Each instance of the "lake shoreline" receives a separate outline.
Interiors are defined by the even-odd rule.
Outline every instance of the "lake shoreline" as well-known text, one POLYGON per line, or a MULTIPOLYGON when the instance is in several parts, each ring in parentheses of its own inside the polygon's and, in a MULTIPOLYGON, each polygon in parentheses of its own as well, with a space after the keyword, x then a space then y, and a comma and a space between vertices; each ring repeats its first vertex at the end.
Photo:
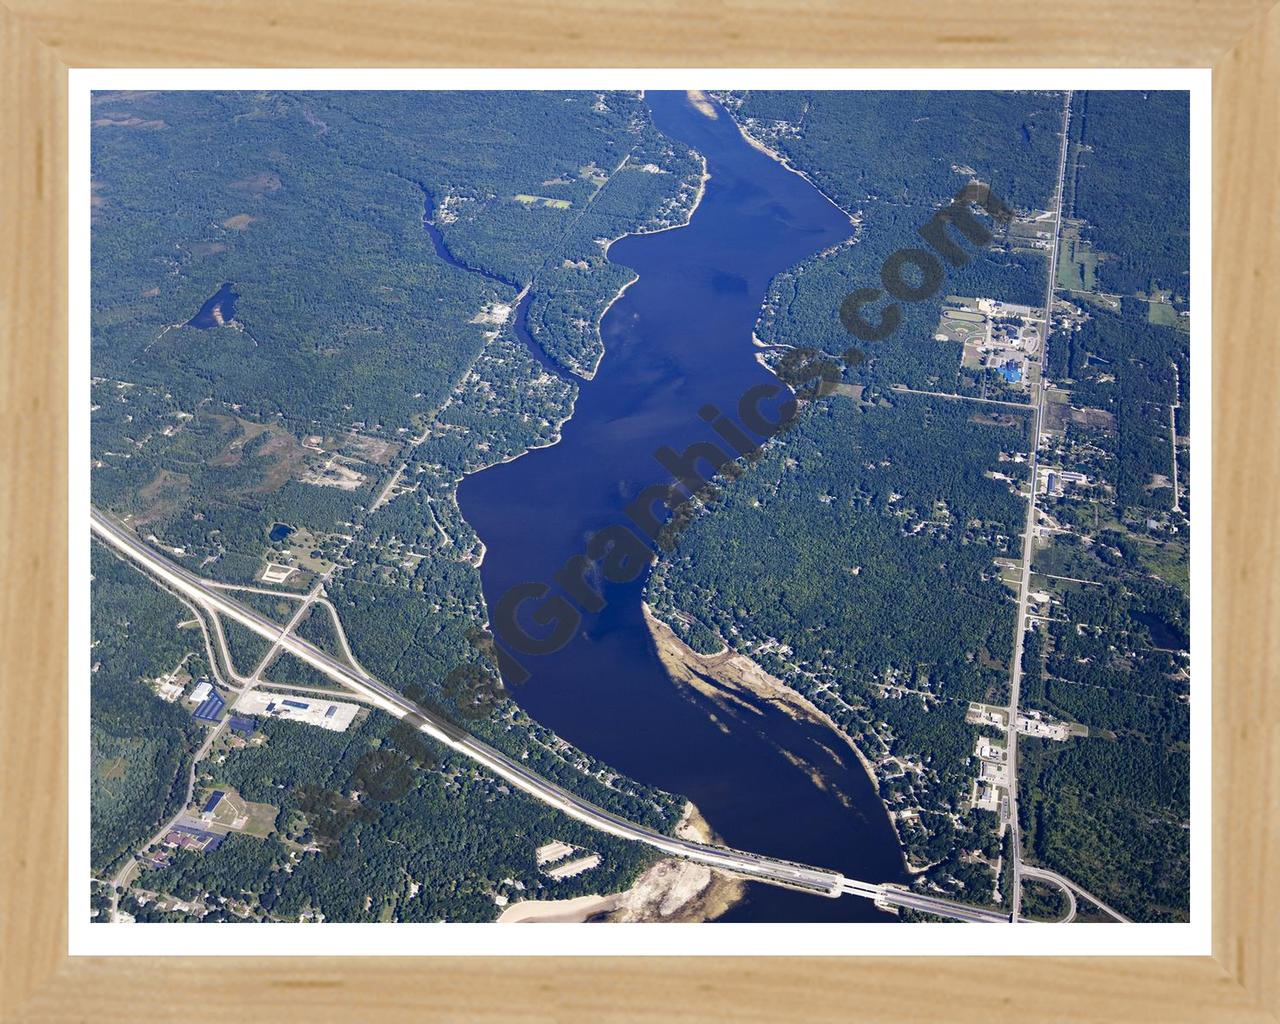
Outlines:
MULTIPOLYGON (((740 902, 745 892, 745 882, 702 865, 676 858, 663 858, 644 871, 628 889, 610 894, 591 894, 563 900, 524 900, 506 906, 497 919, 497 923, 694 923, 714 920, 740 902)), ((719 839, 693 803, 687 800, 681 819, 674 829, 675 836, 715 845, 719 839)))
MULTIPOLYGON (((686 163, 684 198, 683 226, 633 232, 608 248, 609 259, 639 275, 623 292, 630 273, 615 275, 611 290, 618 289, 602 323, 605 352, 591 386, 581 386, 571 424, 563 428, 561 443, 468 480, 458 490, 465 516, 486 545, 482 582, 488 608, 524 581, 555 580, 571 559, 581 559, 584 541, 609 524, 627 522, 626 508, 642 490, 667 481, 652 453, 665 446, 678 453, 706 437, 700 409, 733 405, 752 387, 776 388, 777 377, 756 361, 751 336, 771 277, 850 236, 848 220, 807 182, 749 146, 729 119, 708 120, 675 91, 649 95, 657 127, 684 152, 697 152, 707 163, 686 163)), ((837 864, 853 878, 900 878, 900 849, 871 782, 825 725, 793 719, 778 707, 753 698, 762 716, 745 716, 730 728, 687 688, 674 687, 653 646, 641 609, 644 581, 630 571, 625 581, 588 580, 605 597, 602 609, 583 612, 570 641, 539 657, 528 683, 512 693, 526 713, 596 759, 649 786, 693 800, 730 846, 809 864, 837 864), (815 769, 827 777, 827 789, 812 784, 815 769)), ((723 916, 734 921, 875 921, 884 915, 859 901, 828 901, 747 881, 745 898, 723 916)), ((553 916, 582 916, 584 904, 547 910, 553 916)), ((604 917, 620 909, 593 903, 587 916, 604 917)), ((521 895, 554 896, 555 888, 521 895)))
MULTIPOLYGON (((878 794, 879 788, 875 765, 856 743, 855 739, 809 698, 764 669, 748 656, 735 651, 721 639, 722 649, 714 654, 699 654, 682 641, 670 626, 655 615, 647 600, 642 605, 643 614, 660 657, 676 685, 689 686, 713 700, 723 699, 723 694, 713 694, 699 677, 705 675, 730 692, 746 693, 779 706, 793 717, 824 726, 836 735, 852 752, 878 794)), ((891 808, 880 800, 897 838, 903 865, 910 872, 911 868, 902 845, 896 817, 891 808)))
POLYGON ((795 166, 788 158, 767 144, 751 135, 744 124, 735 116, 733 110, 721 101, 720 106, 724 109, 729 119, 735 126, 748 145, 768 156, 788 171, 801 177, 807 182, 847 219, 855 229, 859 226, 858 221, 815 182, 811 175, 795 166))
MULTIPOLYGON (((683 222, 651 230, 637 229, 607 240, 604 246, 604 253, 607 260, 609 249, 617 242, 628 237, 636 237, 659 234, 663 232, 684 228, 689 225, 701 204, 706 190, 706 185, 711 176, 708 170, 705 156, 698 154, 703 168, 700 177, 698 190, 688 215, 683 222)), ((622 285, 612 299, 605 305, 596 321, 596 332, 600 342, 600 349, 591 370, 575 374, 585 381, 593 380, 606 353, 601 330, 603 320, 615 303, 621 299, 628 289, 640 279, 640 275, 633 271, 633 277, 622 285)))

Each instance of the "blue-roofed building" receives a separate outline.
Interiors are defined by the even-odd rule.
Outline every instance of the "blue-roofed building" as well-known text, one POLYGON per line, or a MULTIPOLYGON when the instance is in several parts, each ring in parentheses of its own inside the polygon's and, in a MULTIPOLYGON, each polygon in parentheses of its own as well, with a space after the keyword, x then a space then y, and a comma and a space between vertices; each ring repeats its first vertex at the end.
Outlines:
POLYGON ((218 805, 226 795, 225 791, 217 790, 212 793, 206 802, 202 810, 202 815, 207 816, 211 815, 218 805))
POLYGON ((214 723, 218 722, 221 718, 226 705, 225 699, 215 692, 198 706, 193 713, 193 717, 199 720, 214 723))
POLYGON ((280 702, 285 706, 291 707, 297 709, 305 710, 309 708, 309 704, 302 702, 286 699, 284 699, 280 702))
POLYGON ((233 715, 230 719, 230 729, 234 732, 244 735, 250 735, 254 732, 255 724, 253 718, 239 715, 233 715))
POLYGON ((170 831, 165 840, 166 845, 209 852, 217 850, 225 839, 224 835, 216 833, 187 824, 177 824, 170 831))
POLYGON ((1022 374, 1015 361, 1011 360, 998 370, 998 371, 1005 380, 1010 383, 1018 383, 1022 378, 1022 374))

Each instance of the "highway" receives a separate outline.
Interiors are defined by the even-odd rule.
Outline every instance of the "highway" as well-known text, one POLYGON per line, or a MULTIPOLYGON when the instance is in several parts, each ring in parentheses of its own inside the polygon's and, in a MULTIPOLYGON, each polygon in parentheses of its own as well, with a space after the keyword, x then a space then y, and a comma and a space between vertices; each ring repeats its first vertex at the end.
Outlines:
POLYGON ((905 908, 968 923, 1009 923, 1012 917, 1008 912, 963 904, 959 902, 890 885, 880 887, 882 892, 876 902, 882 906, 894 908, 905 908))
POLYGON ((693 861, 752 880, 835 898, 848 894, 873 900, 883 907, 908 907, 961 921, 1008 921, 1010 915, 899 888, 845 878, 841 873, 669 836, 620 817, 536 775, 514 759, 474 737, 453 722, 421 706, 364 672, 339 662, 318 648, 147 546, 137 536, 96 509, 91 509, 91 530, 98 538, 149 572, 173 591, 197 604, 210 616, 227 616, 335 680, 371 704, 407 722, 459 754, 464 755, 531 796, 596 829, 623 839, 641 842, 665 854, 693 861))
MULTIPOLYGON (((467 733, 464 729, 420 706, 367 674, 355 671, 246 606, 144 544, 136 535, 92 508, 91 529, 95 535, 179 593, 201 606, 207 613, 226 616, 282 648, 368 700, 386 712, 407 721, 442 744, 476 762, 523 791, 598 830, 625 839, 643 842, 657 850, 756 880, 836 898, 844 893, 842 874, 668 836, 615 815, 539 777, 512 758, 467 733)), ((880 887, 858 883, 866 888, 858 893, 874 899, 880 887)))
POLYGON ((1065 172, 1069 141, 1069 126, 1072 91, 1067 91, 1064 95, 1062 129, 1056 196, 1055 227, 1048 265, 1041 347, 1041 371, 1032 424, 1029 458, 1030 492, 1024 531, 1022 561, 1017 604, 1015 641, 1010 672, 1010 699, 1008 708, 1007 761, 1009 767, 1008 790, 1008 823, 1011 831, 1012 881, 1011 885, 1012 921, 1020 920, 1022 870, 1017 799, 1017 721, 1027 618, 1027 610, 1036 519, 1036 495, 1039 443, 1042 428, 1046 383, 1043 377, 1052 325, 1053 296, 1055 289, 1063 205, 1065 197, 1065 172))
POLYGON ((1069 911, 1067 917, 1063 919, 1064 923, 1075 919, 1078 910, 1076 896, 1082 896, 1119 922, 1132 924, 1131 920, 1065 876, 1053 871, 1024 864, 1021 873, 1026 877, 1048 882, 1056 885, 1068 895, 1069 911))

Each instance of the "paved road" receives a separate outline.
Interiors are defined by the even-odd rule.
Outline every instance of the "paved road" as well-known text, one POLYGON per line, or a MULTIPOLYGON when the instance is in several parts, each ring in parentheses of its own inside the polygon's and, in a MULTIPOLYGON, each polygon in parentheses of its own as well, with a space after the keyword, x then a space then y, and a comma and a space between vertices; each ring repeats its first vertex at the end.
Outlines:
POLYGON ((1067 893, 1070 905, 1070 912, 1066 920, 1073 920, 1077 912, 1076 895, 1081 896, 1093 903, 1116 920, 1123 923, 1133 923, 1127 917, 1108 905, 1067 877, 1053 871, 1024 864, 1021 871, 1025 877, 1037 879, 1055 884, 1067 893))
POLYGON ((948 392, 940 392, 915 389, 899 384, 890 385, 891 392, 912 394, 952 400, 967 401, 984 404, 1010 407, 1025 412, 1033 408, 1030 404, 1011 401, 991 399, 948 392))
POLYGON ((296 611, 286 624, 279 638, 273 642, 268 650, 262 657, 243 687, 245 691, 251 689, 261 681, 261 675, 275 658, 283 649, 283 641, 296 627, 317 599, 322 598, 324 586, 329 574, 325 573, 316 582, 313 588, 298 605, 296 611))
POLYGON ((1181 406, 1180 390, 1181 388, 1179 370, 1175 360, 1171 365, 1174 377, 1174 401, 1169 410, 1169 422, 1171 446, 1173 499, 1172 510, 1180 513, 1180 501, 1177 452, 1176 412, 1181 406))
MULTIPOLYGON (((1046 361, 1042 355, 1040 381, 1034 408, 1029 458, 1030 488, 1023 541, 1023 551, 1017 610, 1015 643, 1010 674, 1009 728, 1007 734, 1009 775, 1008 786, 1012 858, 1012 921, 1020 920, 1022 870, 1017 799, 1017 731, 1015 727, 1019 703, 1031 567, 1034 550, 1038 456, 1046 387, 1043 375, 1046 361)), ((1069 138, 1068 134, 1072 94, 1069 90, 1064 96, 1061 143, 1056 194, 1055 227, 1048 266, 1041 352, 1047 354, 1052 324, 1052 309, 1060 238, 1066 162, 1069 138)))
POLYGON ((908 909, 970 923, 1010 923, 1011 917, 1008 912, 963 904, 959 902, 890 885, 881 887, 881 894, 877 902, 884 906, 908 909))
POLYGON ((367 697, 375 706, 407 721, 446 746, 474 760, 528 794, 597 829, 624 839, 640 841, 665 853, 765 882, 833 897, 841 896, 843 876, 836 872, 771 859, 756 854, 705 845, 665 835, 622 818, 544 780, 513 759, 471 735, 457 725, 420 706, 374 678, 350 668, 246 606, 145 545, 135 535, 94 509, 91 514, 91 530, 107 543, 204 608, 207 612, 230 618, 281 647, 347 687, 367 697))
POLYGON ((879 901, 885 906, 910 906, 961 921, 1008 920, 1008 915, 926 895, 846 878, 840 873, 673 837, 634 823, 593 804, 529 771, 525 766, 473 736, 459 726, 408 699, 366 673, 342 663, 201 579, 144 544, 136 535, 93 508, 90 528, 101 540, 139 564, 171 588, 200 605, 208 614, 227 616, 269 640, 396 717, 401 718, 448 747, 477 762, 525 792, 596 829, 629 840, 642 842, 662 852, 758 881, 835 898, 848 894, 879 901))
MULTIPOLYGON (((192 799, 199 762, 204 759, 214 741, 222 732, 229 719, 225 718, 209 732, 204 741, 192 759, 186 787, 186 795, 177 813, 144 843, 137 847, 141 852, 157 843, 185 816, 192 799)), ((119 921, 118 908, 120 891, 126 888, 138 866, 137 858, 132 855, 110 883, 112 888, 109 918, 111 922, 119 921)))

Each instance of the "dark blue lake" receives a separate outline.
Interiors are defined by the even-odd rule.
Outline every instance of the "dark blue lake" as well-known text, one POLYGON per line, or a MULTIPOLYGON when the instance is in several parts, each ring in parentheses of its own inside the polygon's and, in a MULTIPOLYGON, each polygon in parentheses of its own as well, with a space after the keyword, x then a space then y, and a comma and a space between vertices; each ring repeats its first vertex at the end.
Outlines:
MULTIPOLYGON (((724 113, 715 121, 693 110, 682 93, 649 93, 648 102, 660 130, 704 154, 712 177, 689 227, 621 240, 610 249, 610 259, 637 270, 640 278, 608 312, 601 327, 607 351, 594 380, 584 384, 560 443, 470 476, 459 487, 460 507, 487 547, 481 578, 491 613, 508 587, 526 581, 550 581, 568 558, 582 552, 587 536, 606 526, 628 522, 622 509, 647 485, 671 481, 653 454, 663 444, 681 451, 694 442, 716 439, 698 413, 707 403, 732 412, 747 389, 777 380, 755 361, 751 335, 768 283, 777 273, 850 235, 850 223, 812 185, 745 143, 724 113)), ((604 584, 605 609, 587 617, 573 641, 553 655, 520 657, 531 676, 513 696, 534 718, 631 777, 689 796, 729 845, 836 870, 866 881, 906 881, 902 859, 892 828, 870 780, 849 751, 825 728, 795 721, 767 702, 758 704, 759 715, 726 716, 707 701, 670 681, 658 658, 641 612, 644 578, 628 584, 604 584), (787 755, 821 767, 829 788, 821 789, 787 755), (715 710, 729 731, 723 731, 709 717, 715 710)), ((752 883, 747 897, 724 921, 863 921, 891 919, 858 897, 830 900, 752 883)))
POLYGON ((269 537, 272 542, 282 541, 291 535, 295 530, 286 524, 277 522, 273 524, 269 537))
POLYGON ((1158 648, 1169 650, 1186 650, 1188 643, 1188 639, 1181 631, 1158 615, 1152 612, 1131 612, 1134 619, 1148 627, 1154 644, 1158 648))
POLYGON ((231 283, 224 283, 215 294, 208 299, 193 318, 187 322, 187 326, 192 326, 201 329, 209 329, 229 322, 235 317, 235 304, 239 297, 231 283))

